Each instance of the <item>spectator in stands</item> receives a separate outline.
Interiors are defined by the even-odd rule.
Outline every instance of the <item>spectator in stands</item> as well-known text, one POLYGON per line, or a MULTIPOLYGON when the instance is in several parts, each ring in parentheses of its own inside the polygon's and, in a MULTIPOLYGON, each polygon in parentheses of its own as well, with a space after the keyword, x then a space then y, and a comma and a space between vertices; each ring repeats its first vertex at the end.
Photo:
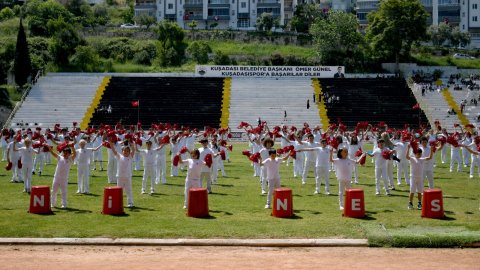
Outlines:
POLYGON ((306 106, 308 110, 310 107, 309 98, 307 101, 307 106, 306 106))
POLYGON ((287 121, 287 112, 285 109, 284 114, 284 121, 287 121))
POLYGON ((113 113, 112 112, 112 108, 111 105, 108 105, 107 112, 109 114, 113 113))
POLYGON ((334 78, 344 78, 344 73, 342 73, 342 67, 339 66, 337 69, 337 73, 334 74, 334 78))

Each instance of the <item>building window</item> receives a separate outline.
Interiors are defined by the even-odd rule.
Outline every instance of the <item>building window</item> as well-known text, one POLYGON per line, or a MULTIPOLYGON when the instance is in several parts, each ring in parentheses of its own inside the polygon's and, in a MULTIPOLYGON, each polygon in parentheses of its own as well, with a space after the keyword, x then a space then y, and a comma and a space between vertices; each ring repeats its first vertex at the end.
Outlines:
POLYGON ((158 4, 161 5, 162 4, 162 0, 158 0, 158 4))
POLYGON ((462 30, 465 30, 465 25, 462 25, 462 30))
POLYGON ((158 11, 158 17, 161 17, 162 16, 161 13, 162 15, 161 11, 158 11))
POLYGON ((477 22, 478 21, 478 17, 477 16, 473 16, 472 21, 477 22))
POLYGON ((235 4, 235 0, 232 0, 232 4, 235 4))
POLYGON ((241 2, 241 8, 246 8, 246 2, 241 2))
POLYGON ((462 17, 465 17, 465 12, 462 12, 462 17))
POLYGON ((179 4, 182 5, 182 0, 180 0, 179 4))
POLYGON ((231 13, 232 16, 235 16, 235 10, 232 10, 231 13))
POLYGON ((173 4, 171 3, 168 4, 168 9, 173 9, 173 4))
POLYGON ((472 4, 472 9, 477 9, 478 8, 478 4, 472 4))

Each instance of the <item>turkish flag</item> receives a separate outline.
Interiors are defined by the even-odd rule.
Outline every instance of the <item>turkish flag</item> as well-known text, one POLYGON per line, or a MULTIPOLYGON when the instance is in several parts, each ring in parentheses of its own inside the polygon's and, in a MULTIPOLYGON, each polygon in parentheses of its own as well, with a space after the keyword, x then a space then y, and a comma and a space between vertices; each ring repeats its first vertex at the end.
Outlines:
POLYGON ((138 107, 139 105, 139 100, 135 101, 132 101, 131 103, 133 107, 138 107))

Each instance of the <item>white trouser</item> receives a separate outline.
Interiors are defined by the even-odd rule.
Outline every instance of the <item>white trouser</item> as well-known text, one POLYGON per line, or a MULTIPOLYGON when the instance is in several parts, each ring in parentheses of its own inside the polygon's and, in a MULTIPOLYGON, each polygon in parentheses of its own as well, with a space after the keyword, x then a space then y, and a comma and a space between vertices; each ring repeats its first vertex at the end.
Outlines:
POLYGON ((330 175, 329 168, 325 166, 321 166, 323 167, 316 167, 316 192, 320 192, 320 190, 322 182, 322 178, 325 179, 325 192, 330 192, 330 188, 329 177, 330 175))
POLYGON ((18 168, 18 162, 21 158, 19 156, 15 156, 15 157, 11 159, 12 165, 12 181, 23 181, 22 172, 22 170, 18 168))
POLYGON ((389 191, 388 187, 388 183, 386 165, 385 166, 377 167, 375 167, 375 174, 376 192, 379 193, 380 191, 380 178, 382 178, 383 179, 385 191, 388 193, 389 191))
MULTIPOLYGON (((180 155, 180 160, 185 160, 189 158, 189 155, 186 153, 184 153, 180 155)), ((179 162, 179 167, 183 172, 184 168, 184 164, 181 162, 179 162)))
POLYGON ((401 184, 402 172, 405 180, 405 182, 408 186, 410 183, 408 168, 408 163, 405 158, 403 160, 402 158, 400 162, 397 166, 397 184, 399 185, 401 184))
POLYGON ((52 186, 51 202, 51 206, 54 207, 55 207, 56 203, 57 193, 59 189, 60 189, 62 197, 62 206, 67 207, 67 179, 56 179, 54 178, 52 186))
POLYGON ((358 183, 358 164, 356 163, 354 163, 353 171, 353 175, 355 183, 358 183))
POLYGON ((470 164, 470 156, 471 154, 464 148, 460 149, 462 150, 463 162, 464 166, 469 166, 470 164))
POLYGON ((392 160, 388 160, 386 161, 387 167, 387 178, 390 186, 394 186, 393 169, 393 162, 392 160))
POLYGON ((137 151, 134 155, 135 169, 136 171, 141 170, 141 156, 137 151))
POLYGON ((200 186, 198 187, 202 187, 203 185, 203 181, 207 182, 206 183, 206 187, 209 193, 210 191, 211 193, 211 171, 207 172, 201 172, 199 183, 200 186))
POLYGON ((150 189, 153 193, 154 189, 155 178, 154 171, 154 166, 153 164, 149 164, 149 165, 144 166, 144 171, 142 181, 142 191, 143 193, 146 189, 146 186, 149 176, 151 181, 151 185, 150 189))
POLYGON ((103 171, 103 165, 102 160, 103 162, 102 152, 100 148, 98 151, 94 152, 94 162, 93 166, 95 170, 96 168, 97 161, 99 162, 100 166, 100 167, 103 171))
POLYGON ((462 163, 459 152, 458 150, 451 152, 450 169, 450 171, 453 171, 455 161, 456 163, 457 161, 457 172, 461 172, 462 168, 462 163))
POLYGON ((47 164, 51 164, 51 154, 48 152, 46 152, 45 155, 45 163, 47 164))
POLYGON ((423 175, 423 179, 427 178, 428 182, 429 189, 434 188, 433 170, 433 169, 429 167, 428 166, 427 164, 424 168, 423 175))
POLYGON ((305 164, 302 176, 302 182, 305 183, 308 175, 308 173, 310 170, 311 168, 314 172, 315 175, 315 160, 309 160, 307 157, 305 160, 305 164))
POLYGON ((25 191, 30 192, 31 190, 32 172, 33 164, 29 163, 25 164, 22 164, 22 173, 24 177, 24 187, 25 191))
POLYGON ((133 200, 132 185, 132 181, 130 177, 118 177, 117 180, 117 185, 121 187, 126 194, 127 198, 127 201, 128 205, 133 205, 133 200))
POLYGON ((160 183, 160 181, 165 184, 166 182, 166 160, 165 156, 161 156, 163 157, 157 159, 156 178, 156 183, 160 183))
POLYGON ((77 168, 77 183, 78 187, 77 192, 82 193, 89 193, 89 174, 90 172, 88 163, 84 163, 82 164, 78 163, 77 168))
POLYGON ((7 146, 3 146, 2 149, 2 161, 5 161, 7 158, 7 146))
MULTIPOLYGON (((173 161, 175 156, 172 152, 171 159, 171 176, 178 176, 179 168, 178 164, 177 166, 175 166, 173 165, 173 161)), ((180 161, 179 163, 181 163, 180 161)))
MULTIPOLYGON (((38 165, 39 169, 38 171, 41 173, 43 170, 44 163, 45 157, 45 152, 38 152, 40 153, 36 154, 32 171, 34 172, 36 169, 38 165)), ((48 152, 47 154, 49 154, 48 152)))
POLYGON ((475 167, 476 165, 477 167, 479 177, 480 175, 480 160, 477 156, 472 154, 471 158, 470 171, 470 176, 472 176, 473 178, 475 167))
POLYGON ((267 170, 265 166, 262 166, 261 169, 261 184, 262 192, 265 191, 266 191, 268 179, 267 178, 267 170))
POLYGON ((222 159, 219 157, 214 157, 213 159, 212 166, 212 170, 211 177, 212 183, 216 183, 217 182, 218 174, 218 167, 219 169, 218 159, 222 159))
POLYGON ((113 184, 117 182, 116 173, 117 167, 116 169, 117 163, 115 159, 109 159, 108 162, 107 174, 108 176, 108 183, 113 184))
POLYGON ((274 191, 275 188, 279 188, 281 187, 280 183, 280 179, 266 179, 268 182, 268 188, 267 201, 267 205, 271 206, 270 205, 272 200, 272 198, 274 191))
POLYGON ((344 207, 344 200, 343 195, 344 197, 344 192, 345 190, 350 188, 351 186, 351 181, 349 180, 339 180, 339 193, 338 191, 339 196, 338 197, 339 201, 339 205, 340 207, 344 207))
POLYGON ((217 170, 220 170, 222 174, 222 177, 225 177, 226 175, 224 168, 224 160, 221 159, 221 156, 219 159, 218 157, 217 170))
POLYGON ((303 153, 297 153, 296 159, 294 159, 294 177, 301 176, 302 176, 304 168, 304 164, 305 160, 304 161, 303 153))
POLYGON ((261 171, 259 163, 254 162, 253 164, 254 170, 254 176, 261 177, 261 171))
POLYGON ((448 149, 447 145, 444 145, 443 149, 442 147, 441 155, 441 159, 442 163, 446 163, 447 161, 447 147, 448 149))
POLYGON ((189 194, 189 190, 193 188, 201 188, 201 183, 200 179, 186 179, 185 183, 184 198, 184 206, 186 207, 188 206, 189 194))

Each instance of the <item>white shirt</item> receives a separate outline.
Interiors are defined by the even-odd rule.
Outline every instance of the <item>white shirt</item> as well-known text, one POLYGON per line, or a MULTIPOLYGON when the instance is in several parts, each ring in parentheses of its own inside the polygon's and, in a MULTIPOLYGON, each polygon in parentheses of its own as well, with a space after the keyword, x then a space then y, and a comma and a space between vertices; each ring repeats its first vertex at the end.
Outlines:
MULTIPOLYGON (((316 152, 314 151, 305 151, 305 156, 308 160, 313 161, 317 160, 316 159, 316 152)), ((309 148, 314 148, 320 146, 317 143, 313 142, 314 143, 307 142, 303 142, 303 146, 309 148)))
POLYGON ((57 159, 57 164, 54 176, 54 181, 61 181, 66 183, 68 179, 70 169, 72 162, 71 158, 65 159, 63 156, 59 155, 57 159))
POLYGON ((33 164, 33 155, 35 152, 33 148, 32 147, 26 148, 27 147, 22 147, 18 149, 17 149, 20 155, 22 164, 27 165, 27 164, 29 165, 33 164))
POLYGON ((200 176, 204 166, 202 165, 204 165, 203 161, 202 161, 198 159, 194 160, 195 159, 187 159, 188 165, 188 170, 186 178, 186 181, 191 180, 200 180, 200 176))
POLYGON ((316 147, 316 156, 317 154, 316 163, 316 167, 328 167, 330 162, 329 163, 329 159, 331 150, 328 146, 324 148, 322 147, 316 147))
POLYGON ((76 150, 77 155, 76 158, 78 164, 86 165, 90 164, 90 158, 93 151, 92 148, 84 148, 82 149, 80 148, 76 150))
MULTIPOLYGON (((207 154, 211 154, 212 156, 212 162, 213 160, 213 152, 210 148, 206 147, 202 147, 198 149, 200 153, 200 155, 199 160, 204 161, 205 157, 207 154)), ((202 168, 201 172, 209 172, 212 170, 206 165, 205 164, 202 168)), ((203 164, 203 162, 201 163, 203 164)))
POLYGON ((375 167, 380 168, 386 165, 386 159, 384 159, 382 155, 382 151, 386 149, 375 148, 372 153, 374 157, 375 161, 375 167))
MULTIPOLYGON (((431 147, 427 145, 428 146, 424 147, 421 145, 418 147, 422 150, 422 154, 421 158, 425 158, 429 157, 431 151, 431 147)), ((426 160, 425 163, 424 168, 425 166, 425 170, 433 170, 434 161, 433 157, 431 160, 426 160)))
POLYGON ((273 161, 271 158, 266 158, 268 159, 263 160, 262 164, 265 166, 267 174, 267 179, 273 180, 274 179, 280 180, 279 168, 281 163, 279 159, 277 158, 276 157, 273 161))
POLYGON ((118 163, 117 164, 117 172, 116 177, 129 178, 133 177, 132 176, 132 160, 131 156, 126 157, 122 154, 119 154, 116 156, 115 157, 118 163))
POLYGON ((408 142, 398 142, 394 144, 395 146, 394 150, 396 151, 396 156, 400 159, 402 160, 405 159, 406 154, 406 150, 408 146, 408 142))
POLYGON ((351 159, 348 158, 344 159, 337 159, 337 158, 332 160, 335 166, 336 170, 335 172, 337 177, 337 180, 342 181, 351 181, 352 175, 352 170, 355 163, 355 161, 351 159))
POLYGON ((423 176, 424 167, 426 159, 425 158, 421 158, 417 159, 417 158, 412 156, 411 158, 410 156, 410 174, 411 178, 421 179, 423 176))
POLYGON ((155 151, 151 149, 150 150, 144 149, 140 149, 138 150, 143 159, 143 166, 146 167, 150 166, 154 166, 156 154, 157 154, 156 151, 155 151))

